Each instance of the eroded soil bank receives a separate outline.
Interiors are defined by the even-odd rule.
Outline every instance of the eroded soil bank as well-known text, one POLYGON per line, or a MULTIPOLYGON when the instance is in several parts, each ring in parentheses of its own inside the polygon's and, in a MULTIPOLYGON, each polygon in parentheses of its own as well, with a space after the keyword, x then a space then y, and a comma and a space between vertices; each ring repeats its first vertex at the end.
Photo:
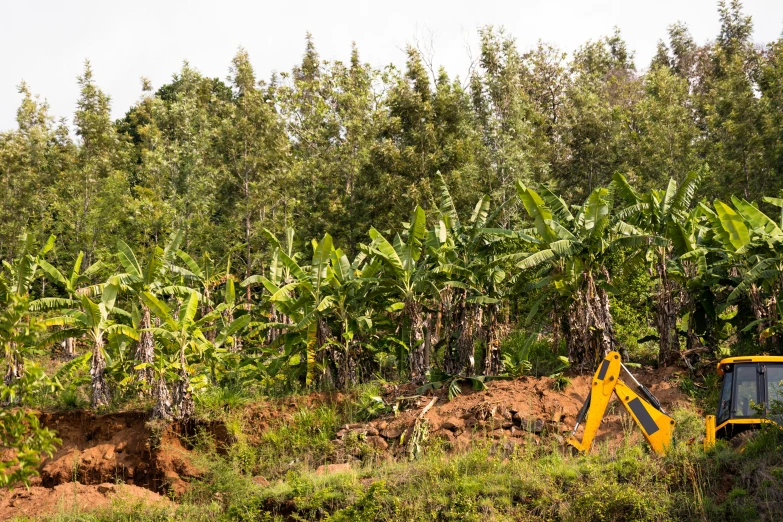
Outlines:
MULTIPOLYGON (((53 513, 74 505, 96 507, 108 505, 112 500, 123 496, 134 502, 166 502, 183 494, 191 481, 201 476, 203 472, 194 461, 190 440, 199 431, 206 431, 222 448, 231 443, 227 428, 218 421, 179 423, 163 426, 148 423, 148 412, 127 412, 99 415, 86 411, 41 414, 42 423, 58 432, 63 444, 53 456, 44 460, 31 489, 20 488, 0 493, 0 520, 21 516, 33 517, 53 513)), ((572 376, 570 385, 563 391, 555 391, 553 379, 525 377, 513 380, 490 382, 485 391, 466 390, 450 401, 443 391, 419 397, 412 386, 387 387, 383 398, 389 405, 398 402, 405 408, 396 415, 387 415, 369 422, 344 425, 335 435, 336 461, 318 471, 327 472, 361 464, 358 455, 348 449, 348 441, 357 439, 392 458, 406 453, 416 419, 426 419, 429 436, 440 438, 455 451, 468 448, 474 439, 490 439, 502 451, 513 451, 515 445, 561 443, 574 426, 576 416, 590 387, 590 376, 572 376), (424 408, 432 403, 425 415, 421 415, 424 408)), ((315 393, 309 395, 246 405, 243 412, 249 444, 262 444, 261 433, 286 423, 295 412, 304 407, 347 400, 342 394, 315 393)), ((679 391, 673 370, 651 371, 637 371, 639 380, 651 389, 666 408, 687 404, 687 397, 679 391)), ((596 440, 616 448, 626 436, 640 438, 617 403, 609 408, 596 440)), ((265 478, 258 477, 258 484, 269 484, 265 478)))

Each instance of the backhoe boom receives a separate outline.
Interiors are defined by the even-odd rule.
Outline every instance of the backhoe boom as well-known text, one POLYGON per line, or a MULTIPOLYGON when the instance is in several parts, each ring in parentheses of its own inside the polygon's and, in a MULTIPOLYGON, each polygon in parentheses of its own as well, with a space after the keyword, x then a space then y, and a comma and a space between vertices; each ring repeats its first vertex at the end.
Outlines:
POLYGON ((619 353, 609 352, 594 375, 591 390, 577 418, 576 425, 567 442, 581 452, 589 451, 613 393, 618 397, 642 432, 645 438, 656 453, 663 455, 671 444, 675 421, 669 417, 649 390, 639 383, 622 364, 619 353), (621 368, 625 370, 641 390, 641 395, 635 392, 619 378, 621 368), (575 436, 580 425, 586 419, 582 440, 578 441, 575 436))

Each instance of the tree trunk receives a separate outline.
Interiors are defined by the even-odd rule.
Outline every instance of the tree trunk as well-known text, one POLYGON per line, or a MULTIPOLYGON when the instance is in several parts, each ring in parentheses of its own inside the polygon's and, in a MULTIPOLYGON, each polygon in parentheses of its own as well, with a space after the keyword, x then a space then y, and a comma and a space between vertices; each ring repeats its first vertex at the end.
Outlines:
MULTIPOLYGON (((209 284, 204 284, 204 315, 210 314, 213 310, 211 299, 211 294, 209 284)), ((216 336, 215 326, 214 321, 210 321, 205 329, 204 334, 206 339, 212 343, 214 343, 216 336)))
POLYGON ((104 344, 102 336, 95 341, 92 357, 92 362, 90 371, 92 388, 92 407, 96 408, 107 405, 110 401, 110 394, 105 375, 106 362, 102 351, 104 344))
POLYGON ((20 354, 16 351, 16 343, 12 341, 9 344, 9 349, 10 355, 7 361, 7 367, 3 381, 6 386, 10 386, 19 379, 21 378, 24 372, 24 361, 20 354))
POLYGON ((777 347, 777 338, 773 335, 765 335, 765 331, 776 314, 776 299, 773 297, 766 300, 762 299, 761 291, 757 285, 752 283, 748 292, 749 299, 755 318, 760 321, 756 327, 758 336, 759 344, 764 351, 771 351, 775 352, 777 347))
POLYGON ((409 364, 411 381, 415 384, 420 384, 424 382, 429 368, 425 365, 425 358, 424 354, 425 350, 423 340, 423 331, 422 308, 421 304, 414 301, 408 301, 405 305, 405 313, 409 320, 410 324, 409 364))
POLYGON ((431 313, 426 314, 425 326, 424 351, 424 367, 429 369, 431 360, 431 354, 433 331, 433 317, 431 313))
POLYGON ((189 418, 194 414, 195 406, 190 389, 189 375, 187 369, 187 362, 185 356, 184 348, 180 348, 180 364, 179 377, 174 387, 172 397, 173 409, 178 420, 185 420, 189 418))
POLYGON ((500 341, 500 329, 497 322, 498 308, 497 304, 491 304, 488 309, 487 328, 487 338, 485 359, 483 371, 484 375, 498 375, 503 372, 504 366, 501 358, 500 341))
POLYGON ((155 405, 152 411, 152 419, 160 419, 168 421, 172 420, 173 416, 172 403, 170 393, 165 379, 161 374, 155 381, 153 389, 153 394, 155 401, 155 405))
POLYGON ((64 355, 65 359, 70 360, 74 358, 75 354, 75 338, 66 338, 64 348, 65 351, 64 355))
POLYGON ((139 363, 145 363, 150 365, 137 371, 137 379, 143 386, 143 388, 152 383, 154 376, 154 371, 153 367, 154 361, 154 347, 155 347, 153 334, 149 330, 151 327, 151 314, 150 309, 146 305, 142 304, 142 314, 140 326, 139 340, 137 344, 136 359, 139 363))
POLYGON ((669 279, 665 264, 665 258, 658 263, 657 270, 660 277, 656 313, 656 327, 660 339, 659 364, 666 366, 676 362, 680 357, 680 347, 679 336, 676 328, 677 306, 674 299, 673 284, 669 279))
POLYGON ((475 371, 474 345, 476 339, 477 327, 481 324, 483 312, 481 306, 466 304, 466 294, 461 290, 457 310, 456 330, 458 334, 454 349, 448 351, 449 356, 444 362, 445 372, 451 375, 473 375, 475 371))
POLYGON ((577 291, 574 301, 569 307, 567 315, 567 322, 563 328, 569 352, 569 358, 573 364, 583 370, 591 370, 597 367, 598 362, 610 351, 615 350, 617 345, 613 329, 613 321, 611 316, 609 298, 605 291, 596 285, 592 273, 588 272, 585 275, 585 285, 577 291))
POLYGON ((336 369, 336 374, 335 385, 337 389, 344 390, 357 384, 357 351, 354 347, 355 343, 349 342, 345 350, 338 348, 333 348, 332 353, 336 369))

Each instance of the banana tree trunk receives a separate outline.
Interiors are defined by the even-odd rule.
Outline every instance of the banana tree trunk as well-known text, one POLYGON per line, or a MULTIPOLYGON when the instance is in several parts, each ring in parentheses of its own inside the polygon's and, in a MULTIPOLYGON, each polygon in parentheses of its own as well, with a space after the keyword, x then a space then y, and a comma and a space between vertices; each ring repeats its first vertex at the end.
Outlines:
POLYGON ((194 414, 195 406, 190 389, 190 384, 189 375, 187 369, 187 362, 185 356, 184 348, 180 348, 180 368, 177 382, 174 387, 172 397, 172 406, 178 420, 185 420, 189 418, 194 414))
POLYGON ((420 303, 411 300, 405 303, 405 313, 409 320, 410 324, 409 364, 411 381, 417 385, 424 382, 428 368, 425 363, 425 349, 423 341, 423 330, 422 307, 420 303))
POLYGON ((755 318, 760 321, 756 327, 760 346, 766 351, 776 351, 777 343, 777 338, 773 335, 766 335, 766 331, 776 314, 776 309, 777 303, 775 298, 773 297, 765 301, 761 295, 761 291, 757 285, 752 283, 748 292, 749 299, 755 318))
MULTIPOLYGON (((228 348, 229 351, 233 353, 239 353, 242 348, 242 343, 241 338, 237 335, 232 336, 232 340, 231 344, 228 348)), ((231 324, 234 320, 234 314, 232 309, 227 309, 224 315, 224 321, 226 325, 231 324)))
POLYGON ((592 273, 588 272, 585 275, 585 285, 577 291, 573 301, 568 310, 567 319, 568 323, 564 331, 569 351, 569 357, 572 363, 583 370, 593 370, 608 351, 616 350, 617 344, 613 328, 613 320, 611 315, 609 297, 605 290, 596 284, 592 273))
MULTIPOLYGON (((204 285, 204 315, 208 315, 213 311, 213 307, 211 301, 211 294, 210 290, 209 285, 204 285)), ((212 322, 207 323, 204 333, 206 339, 212 343, 214 343, 216 336, 215 326, 214 321, 210 321, 212 322)))
POLYGON ((24 372, 24 363, 23 359, 17 351, 15 342, 12 341, 8 343, 7 366, 3 381, 6 386, 10 386, 22 376, 24 372))
POLYGON ((306 384, 327 387, 333 386, 335 381, 330 363, 334 362, 334 356, 331 349, 324 348, 332 336, 332 332, 324 320, 320 316, 310 328, 314 328, 308 341, 307 352, 307 367, 306 384), (322 368, 322 372, 318 372, 318 367, 322 368))
POLYGON ((64 348, 65 351, 64 356, 67 360, 73 359, 75 355, 75 349, 74 344, 75 346, 74 338, 68 338, 63 342, 65 343, 64 348))
POLYGON ((674 363, 680 358, 680 342, 676 326, 677 312, 677 305, 675 301, 673 283, 668 277, 665 262, 665 258, 658 263, 657 270, 660 278, 656 311, 656 328, 660 339, 659 356, 659 363, 664 366, 674 363))
POLYGON ((155 400, 155 405, 152 411, 152 418, 170 421, 173 417, 173 413, 171 397, 168 386, 164 378, 161 374, 155 381, 153 389, 153 396, 155 400))
POLYGON ((142 314, 140 326, 139 340, 137 344, 137 349, 135 357, 139 363, 145 363, 150 366, 137 370, 137 378, 140 383, 146 386, 152 383, 154 376, 153 366, 154 362, 154 339, 153 334, 149 330, 151 327, 151 313, 149 307, 143 304, 142 307, 142 314))
POLYGON ((457 306, 455 329, 458 333, 454 348, 447 351, 447 356, 444 361, 445 372, 452 375, 473 375, 475 371, 474 345, 477 331, 476 327, 481 325, 483 311, 480 306, 466 304, 465 292, 461 291, 457 306))
POLYGON ((104 342, 102 336, 96 339, 93 350, 91 367, 90 371, 92 390, 92 407, 96 408, 107 405, 110 401, 110 394, 105 375, 106 362, 103 353, 104 342))
POLYGON ((425 323, 424 353, 424 365, 426 368, 430 368, 432 342, 434 321, 433 318, 432 313, 427 313, 425 323))
POLYGON ((487 338, 485 359, 483 371, 484 375, 498 375, 502 373, 504 369, 503 363, 501 358, 500 341, 500 330, 497 319, 498 312, 498 308, 497 304, 491 304, 488 309, 487 328, 487 338))
POLYGON ((357 384, 358 380, 357 373, 357 349, 351 341, 344 350, 337 348, 333 349, 332 353, 336 369, 336 374, 335 385, 337 389, 343 390, 348 388, 357 384))

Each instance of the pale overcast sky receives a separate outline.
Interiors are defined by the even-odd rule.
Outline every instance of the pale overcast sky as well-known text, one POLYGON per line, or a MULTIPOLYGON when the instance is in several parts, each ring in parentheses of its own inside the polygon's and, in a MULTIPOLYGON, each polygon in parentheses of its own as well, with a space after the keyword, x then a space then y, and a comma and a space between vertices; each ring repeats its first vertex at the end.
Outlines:
MULTIPOLYGON (((72 0, 0 0, 0 131, 15 127, 15 114, 20 98, 15 88, 22 80, 50 103, 52 115, 71 121, 78 95, 76 80, 86 59, 91 59, 97 84, 112 97, 113 117, 120 117, 140 96, 140 77, 148 77, 156 88, 169 81, 185 59, 209 77, 227 77, 230 60, 240 45, 247 49, 258 76, 267 79, 272 71, 288 70, 301 59, 306 31, 312 32, 321 58, 348 60, 352 40, 357 42, 362 60, 377 66, 404 63, 405 44, 434 35, 436 62, 445 66, 450 74, 464 77, 469 63, 466 44, 477 50, 477 28, 489 24, 504 26, 517 40, 520 50, 530 49, 540 38, 570 52, 586 41, 608 35, 617 25, 636 56, 637 67, 646 67, 654 53, 657 40, 666 37, 666 27, 678 20, 686 22, 699 44, 715 37, 719 28, 716 0, 617 0, 517 1, 483 0, 402 0, 383 2, 341 0, 293 1, 204 1, 135 0, 131 2, 72 0)), ((745 0, 745 12, 753 17, 755 41, 765 43, 778 38, 783 30, 783 0, 745 0)))

